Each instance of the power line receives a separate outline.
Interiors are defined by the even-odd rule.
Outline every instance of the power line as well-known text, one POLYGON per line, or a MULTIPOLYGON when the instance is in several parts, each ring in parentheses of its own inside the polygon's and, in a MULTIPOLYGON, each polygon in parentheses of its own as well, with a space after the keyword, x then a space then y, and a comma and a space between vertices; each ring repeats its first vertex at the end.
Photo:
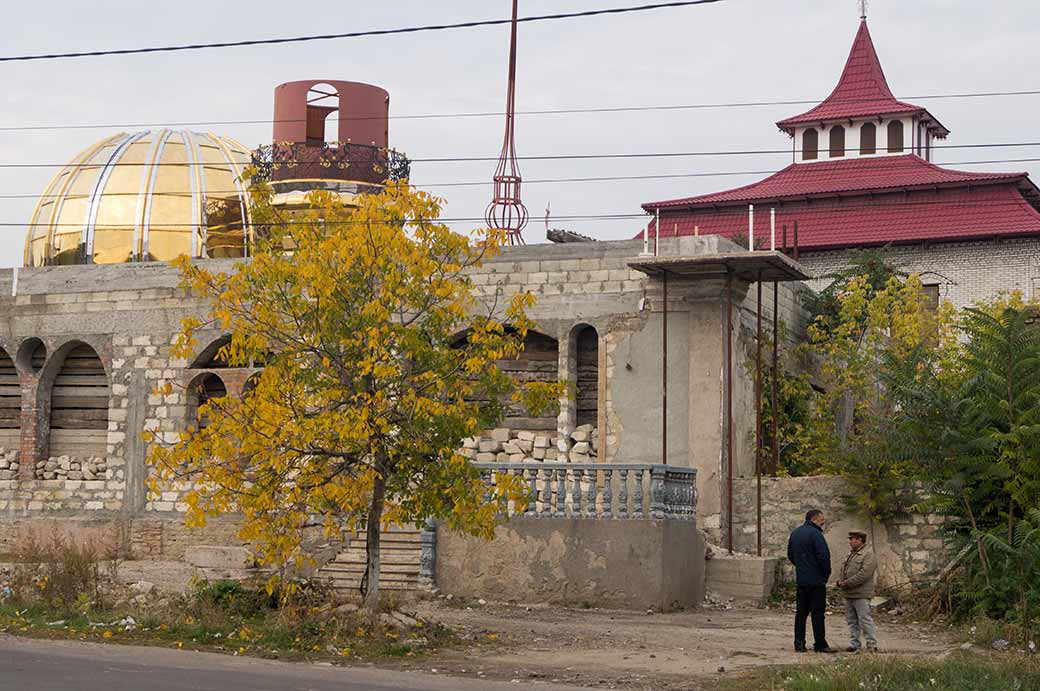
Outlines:
MULTIPOLYGON (((714 157, 731 156, 792 154, 791 148, 779 149, 702 151, 619 153, 559 154, 520 156, 517 160, 534 161, 557 160, 629 159, 638 158, 714 157)), ((221 164, 196 161, 176 162, 155 162, 150 164, 117 161, 106 163, 79 163, 78 168, 98 168, 132 166, 185 167, 209 167, 225 169, 221 164)), ((1040 142, 998 142, 993 143, 932 145, 931 150, 952 149, 1016 148, 1040 146, 1040 142)), ((497 161, 498 157, 478 156, 444 157, 410 158, 410 163, 456 163, 497 161)), ((62 168, 72 165, 67 163, 0 163, 0 169, 55 168, 62 168)), ((312 165, 317 161, 299 160, 281 160, 278 164, 285 165, 293 164, 312 165)), ((903 155, 912 155, 912 150, 908 147, 903 155)))
MULTIPOLYGON (((709 172, 606 176, 532 179, 523 181, 523 185, 625 181, 704 178, 761 175, 773 175, 779 171, 773 170, 749 170, 747 171, 725 171, 709 172)), ((940 166, 957 166, 999 164, 1040 162, 1040 158, 1009 158, 966 161, 944 162, 940 166)), ((464 187, 491 186, 491 182, 487 180, 476 181, 434 182, 412 185, 419 189, 450 187, 464 187)), ((42 199, 74 196, 85 197, 92 195, 46 194, 0 194, 0 199, 42 199)), ((238 196, 240 190, 206 190, 207 196, 238 196)), ((151 196, 186 198, 190 197, 192 193, 153 192, 151 196)), ((104 192, 103 197, 137 197, 140 192, 104 192)), ((915 168, 917 164, 901 163, 891 168, 915 168)))
MULTIPOLYGON (((940 199, 916 201, 905 200, 891 204, 881 205, 871 210, 878 214, 890 213, 906 207, 933 207, 937 206, 950 209, 959 209, 989 207, 1017 207, 1030 206, 1026 200, 963 200, 952 202, 940 199)), ((633 213, 627 212, 596 214, 550 215, 550 221, 587 221, 640 219, 652 222, 653 216, 645 212, 633 213)), ((266 223, 250 223, 254 228, 311 225, 316 221, 289 221, 266 223)), ((442 223, 474 222, 483 223, 486 219, 480 217, 449 217, 429 220, 442 223)), ((366 220, 347 220, 322 220, 325 225, 348 225, 370 223, 366 220)), ((843 208, 828 208, 827 213, 849 213, 865 211, 865 207, 847 207, 843 208)), ((161 223, 161 228, 196 228, 201 224, 189 223, 161 223)), ((81 223, 56 223, 40 224, 50 228, 72 227, 82 229, 85 224, 81 223)), ((102 229, 127 230, 127 224, 96 224, 93 228, 102 229)), ((678 208, 674 210, 662 209, 662 218, 675 214, 689 214, 691 210, 678 208)), ((0 222, 0 227, 11 227, 26 228, 30 223, 0 222)), ((795 215, 806 209, 799 208, 792 211, 790 207, 785 207, 780 213, 795 215)), ((745 203, 729 205, 735 208, 747 207, 745 203)))
MULTIPOLYGON (((615 106, 529 110, 518 110, 515 115, 554 115, 670 111, 709 109, 725 109, 776 106, 817 105, 820 99, 730 102, 690 104, 670 104, 651 106, 615 106)), ((0 132, 73 130, 98 129, 121 129, 171 127, 186 127, 236 125, 262 125, 305 122, 306 119, 261 119, 134 123, 108 123, 10 126, 0 127, 0 132)), ((1040 95, 1040 89, 1031 90, 951 93, 899 97, 906 100, 965 99, 1040 95)), ((470 112, 391 115, 386 118, 392 120, 406 120, 499 117, 506 115, 500 111, 478 111, 470 112)), ((382 120, 385 116, 346 116, 333 119, 340 121, 382 120)), ((830 101, 839 103, 874 102, 874 98, 841 98, 830 101)))
MULTIPOLYGON (((0 62, 8 62, 75 58, 185 51, 194 50, 294 43, 416 33, 502 25, 512 23, 512 19, 498 19, 375 30, 330 34, 325 34, 265 39, 255 39, 227 42, 173 45, 154 47, 100 50, 94 51, 24 55, 0 57, 0 62)), ((636 6, 590 10, 576 12, 529 16, 517 19, 522 23, 579 18, 603 15, 632 13, 653 10, 719 3, 723 0, 686 0, 681 1, 647 4, 636 6)))

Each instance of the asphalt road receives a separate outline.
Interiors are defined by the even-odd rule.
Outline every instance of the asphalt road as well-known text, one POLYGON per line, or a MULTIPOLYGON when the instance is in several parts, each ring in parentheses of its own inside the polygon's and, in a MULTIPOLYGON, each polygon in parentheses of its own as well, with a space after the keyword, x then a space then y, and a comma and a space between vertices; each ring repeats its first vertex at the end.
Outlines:
POLYGON ((536 689, 540 691, 574 691, 578 688, 547 684, 497 682, 449 677, 432 673, 424 674, 365 668, 348 668, 292 663, 170 649, 65 641, 53 641, 0 636, 0 691, 191 691, 212 689, 220 691, 495 691, 507 689, 536 689))

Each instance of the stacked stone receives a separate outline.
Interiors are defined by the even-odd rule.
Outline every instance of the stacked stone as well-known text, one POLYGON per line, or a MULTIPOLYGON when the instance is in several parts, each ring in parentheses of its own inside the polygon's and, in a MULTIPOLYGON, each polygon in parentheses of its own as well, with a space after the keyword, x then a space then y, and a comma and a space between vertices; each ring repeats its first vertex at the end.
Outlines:
POLYGON ((0 448, 0 480, 5 480, 16 479, 20 465, 18 460, 19 456, 19 450, 0 448))
POLYGON ((35 470, 35 478, 43 480, 84 480, 89 481, 106 479, 108 468, 105 458, 94 457, 87 459, 79 459, 64 455, 37 462, 35 470))
POLYGON ((566 462, 581 463, 595 462, 599 444, 598 430, 591 424, 579 425, 570 435, 562 438, 557 444, 560 451, 559 460, 566 462))
POLYGON ((479 462, 510 462, 514 463, 550 461, 590 463, 595 457, 595 452, 598 448, 598 433, 591 425, 581 425, 571 435, 559 436, 553 431, 511 430, 507 428, 497 428, 480 437, 467 438, 460 453, 467 458, 479 462))

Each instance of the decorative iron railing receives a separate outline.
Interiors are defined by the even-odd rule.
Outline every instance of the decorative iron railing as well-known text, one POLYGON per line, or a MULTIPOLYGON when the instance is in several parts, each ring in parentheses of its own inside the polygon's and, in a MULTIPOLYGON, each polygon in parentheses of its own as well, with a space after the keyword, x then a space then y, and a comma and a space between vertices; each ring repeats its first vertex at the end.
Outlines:
POLYGON ((275 182, 293 180, 345 180, 379 184, 388 180, 395 181, 409 178, 410 172, 410 160, 404 155, 392 149, 348 143, 332 143, 312 144, 293 142, 280 142, 258 148, 253 152, 252 163, 255 172, 253 180, 260 182, 275 182))
POLYGON ((499 473, 521 478, 529 489, 529 502, 522 513, 510 502, 509 515, 610 519, 674 519, 694 521, 696 512, 696 470, 656 464, 559 463, 555 462, 531 463, 473 463, 480 470, 490 497, 499 473))

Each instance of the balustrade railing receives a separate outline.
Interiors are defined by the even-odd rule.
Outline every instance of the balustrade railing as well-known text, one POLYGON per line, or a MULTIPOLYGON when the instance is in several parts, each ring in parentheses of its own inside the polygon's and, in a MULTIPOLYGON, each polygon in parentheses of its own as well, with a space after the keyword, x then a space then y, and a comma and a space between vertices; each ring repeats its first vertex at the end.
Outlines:
POLYGON ((472 465, 480 469, 489 497, 493 492, 497 478, 501 473, 520 479, 527 485, 529 500, 524 511, 510 502, 509 515, 611 519, 668 519, 694 520, 696 509, 696 470, 655 464, 554 463, 521 463, 479 462, 472 465))

